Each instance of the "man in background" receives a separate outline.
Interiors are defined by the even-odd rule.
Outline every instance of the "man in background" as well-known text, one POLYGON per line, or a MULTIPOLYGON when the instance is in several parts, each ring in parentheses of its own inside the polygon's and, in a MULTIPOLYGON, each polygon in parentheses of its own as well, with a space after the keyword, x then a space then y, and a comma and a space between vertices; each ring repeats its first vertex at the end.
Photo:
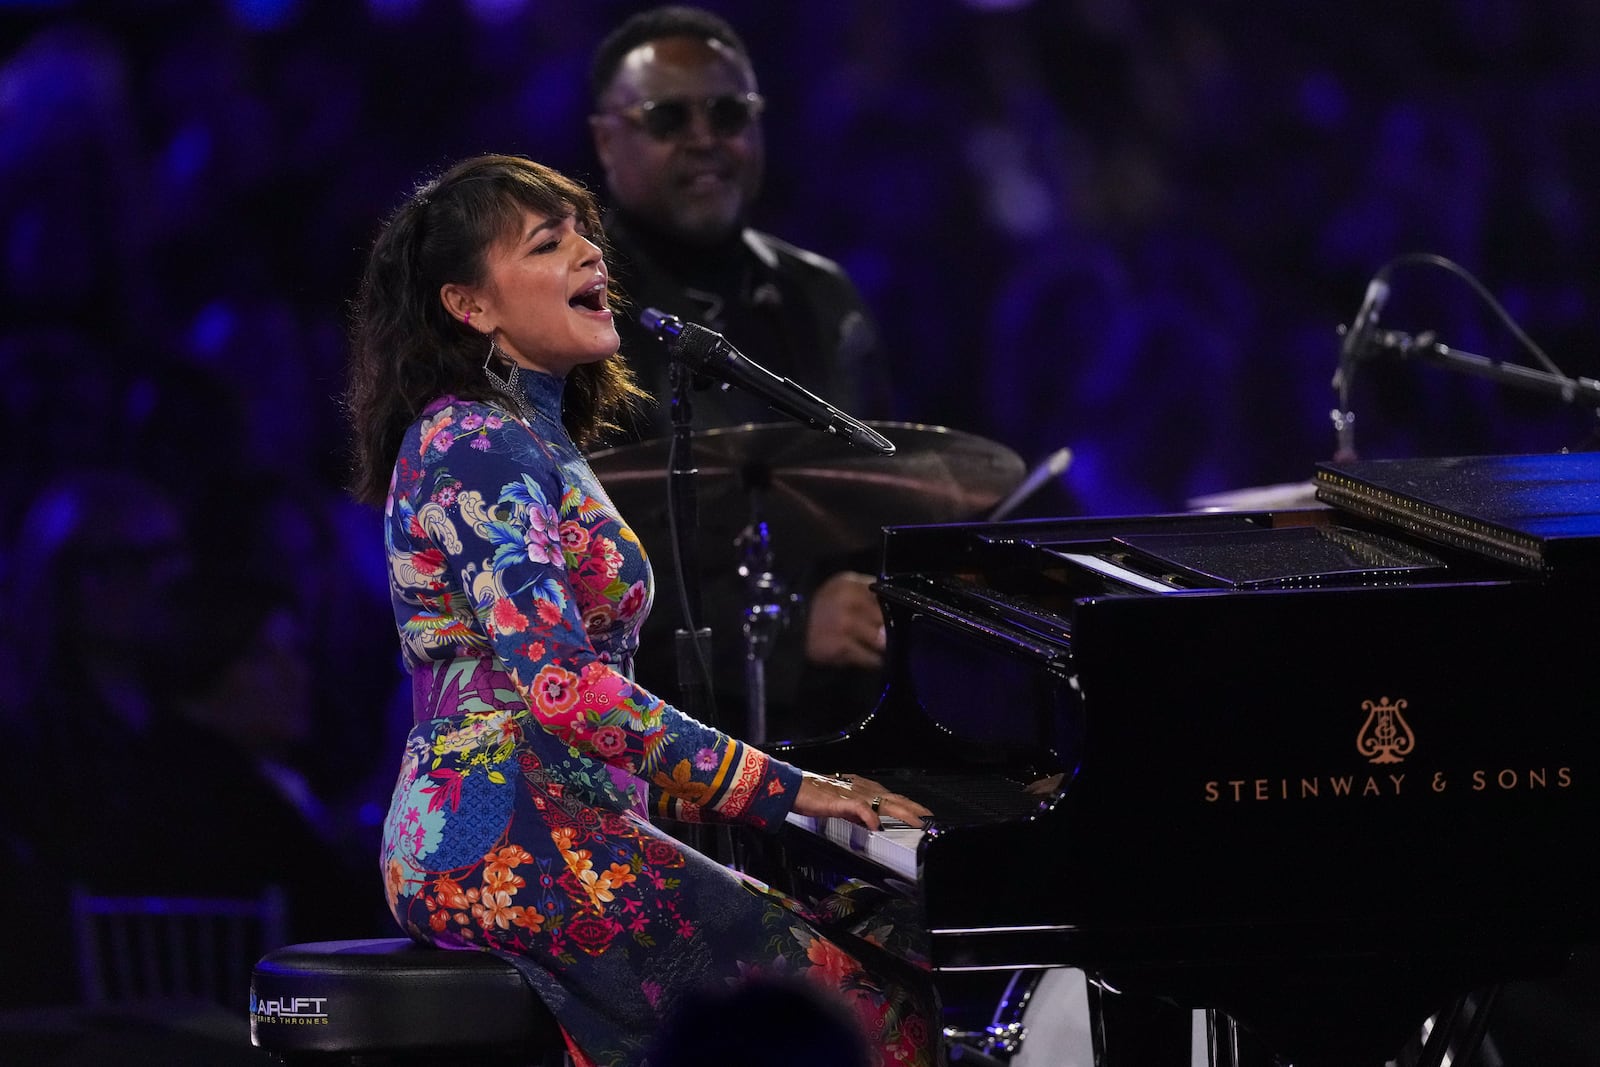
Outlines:
MULTIPOLYGON (((858 419, 883 419, 890 413, 890 393, 875 324, 852 280, 832 261, 749 227, 765 166, 761 117, 765 106, 745 44, 725 20, 702 9, 670 5, 639 13, 620 25, 598 45, 590 70, 591 136, 607 187, 605 224, 612 275, 633 310, 619 325, 623 353, 658 401, 631 429, 628 440, 663 439, 672 433, 670 362, 664 344, 637 323, 638 312, 651 307, 723 334, 742 354, 858 419)), ((766 736, 753 739, 820 736, 858 721, 874 706, 882 681, 883 617, 864 568, 874 566, 877 543, 854 558, 818 559, 811 546, 789 539, 776 519, 770 529, 774 571, 796 600, 765 661, 766 736)), ((722 726, 744 728, 747 711, 744 623, 749 596, 737 549, 726 541, 700 539, 702 617, 713 632, 713 689, 722 726)), ((641 643, 639 680, 675 703, 683 703, 673 635, 684 624, 666 540, 655 541, 641 516, 631 513, 656 560, 657 602, 641 643)), ((694 430, 786 421, 756 397, 734 389, 696 388, 688 394, 694 430)), ((665 513, 666 470, 663 466, 661 505, 665 513)))

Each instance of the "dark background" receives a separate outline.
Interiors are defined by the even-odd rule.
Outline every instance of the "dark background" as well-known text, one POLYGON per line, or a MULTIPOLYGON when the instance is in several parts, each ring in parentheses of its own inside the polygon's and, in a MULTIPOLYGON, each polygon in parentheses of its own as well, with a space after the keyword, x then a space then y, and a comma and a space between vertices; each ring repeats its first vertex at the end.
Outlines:
MULTIPOLYGON (((1305 479, 1332 453, 1338 326, 1352 318, 1369 278, 1399 254, 1445 255, 1479 280, 1568 375, 1600 376, 1595 332, 1600 5, 1573 0, 1349 0, 1339 3, 885 0, 710 2, 745 34, 767 99, 768 180, 757 223, 844 263, 878 315, 893 363, 899 417, 983 434, 1035 462, 1065 444, 1076 457, 1063 479, 1029 504, 1032 512, 1131 513, 1178 509, 1199 494, 1305 479)), ((5 307, 0 343, 7 473, 0 519, 0 579, 13 583, 37 531, 24 528, 28 504, 60 471, 84 465, 135 468, 179 499, 218 580, 207 590, 220 603, 246 594, 225 577, 234 570, 302 589, 317 662, 314 772, 371 827, 399 753, 390 707, 399 672, 386 601, 377 516, 342 497, 344 431, 338 406, 348 300, 375 227, 423 175, 478 151, 527 153, 600 187, 584 128, 587 57, 604 32, 641 5, 610 0, 375 0, 0 4, 0 225, 5 307)), ((1371 457, 1593 448, 1594 412, 1431 366, 1377 358, 1358 369, 1356 447, 1371 457)), ((1461 276, 1431 266, 1396 268, 1383 323, 1494 358, 1533 365, 1533 358, 1461 276)))
MULTIPOLYGON (((768 99, 769 180, 758 223, 845 263, 879 314, 893 359, 901 417, 982 433, 1034 460, 1063 444, 1077 453, 1064 482, 1077 509, 1101 513, 1181 507, 1192 495, 1306 477, 1331 451, 1338 325, 1352 317, 1368 278, 1398 253, 1437 252, 1473 273, 1568 374, 1596 374, 1593 111, 1600 102, 1600 5, 1569 0, 1265 5, 1114 0, 712 3, 745 33, 768 99)), ((584 129, 583 77, 592 45, 637 3, 497 0, 1 4, 10 41, 0 115, 10 384, 53 356, 80 361, 71 385, 83 401, 93 373, 223 377, 258 413, 230 466, 339 484, 341 428, 336 407, 345 303, 373 228, 422 174, 475 151, 525 152, 599 185, 584 129), (28 328, 64 333, 63 352, 16 339, 28 328)), ((1592 414, 1431 366, 1363 366, 1354 392, 1358 448, 1367 456, 1545 450, 1588 443, 1592 414)), ((1384 323, 1499 359, 1533 362, 1462 281, 1444 270, 1399 269, 1384 323)), ((39 443, 55 459, 128 447, 126 395, 112 417, 39 443)), ((6 391, 12 420, 38 415, 18 384, 6 391)))

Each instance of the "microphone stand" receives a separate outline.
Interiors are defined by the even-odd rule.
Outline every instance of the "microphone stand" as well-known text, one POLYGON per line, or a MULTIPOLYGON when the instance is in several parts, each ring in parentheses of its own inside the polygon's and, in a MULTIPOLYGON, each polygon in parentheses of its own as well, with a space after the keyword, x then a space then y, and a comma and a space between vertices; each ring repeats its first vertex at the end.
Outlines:
MULTIPOLYGON (((1600 380, 1580 377, 1576 378, 1490 358, 1450 347, 1436 341, 1433 331, 1425 331, 1414 336, 1398 330, 1374 331, 1368 350, 1399 355, 1403 359, 1416 359, 1445 368, 1554 397, 1565 403, 1593 403, 1600 417, 1600 380)), ((1350 408, 1350 393, 1356 359, 1347 364, 1341 364, 1333 382, 1339 393, 1339 405, 1333 413, 1338 442, 1337 460, 1356 459, 1353 438, 1354 413, 1350 408)))
MULTIPOLYGON (((670 366, 672 434, 668 474, 669 520, 684 625, 675 630, 675 661, 680 709, 696 720, 719 729, 726 729, 719 721, 710 667, 712 629, 698 624, 702 614, 701 579, 698 543, 698 508, 692 438, 692 407, 689 398, 694 372, 676 360, 670 366)), ((681 823, 671 832, 685 843, 723 864, 738 864, 731 828, 701 823, 681 823)))
MULTIPOLYGON (((691 434, 687 393, 696 372, 734 386, 766 402, 768 406, 810 428, 838 436, 847 443, 883 455, 894 455, 896 446, 871 427, 851 417, 787 379, 783 379, 740 354, 720 334, 651 307, 640 312, 639 323, 667 346, 672 358, 673 416, 672 470, 669 482, 675 547, 680 549, 685 618, 691 627, 699 616, 698 588, 688 588, 698 577, 694 532, 696 521, 692 483, 691 434)), ((766 485, 752 485, 753 521, 737 541, 744 555, 740 567, 750 595, 745 624, 747 681, 750 686, 749 722, 752 742, 765 741, 765 663, 773 631, 782 623, 787 594, 771 570, 771 550, 765 522, 760 518, 759 497, 766 485)), ((701 676, 706 679, 706 703, 713 704, 707 669, 691 680, 689 648, 704 668, 702 633, 709 644, 710 629, 697 627, 690 632, 678 631, 678 673, 686 697, 701 676)))
POLYGON ((692 436, 692 408, 689 397, 693 371, 676 360, 670 365, 672 434, 668 480, 669 509, 675 561, 678 570, 680 602, 684 624, 675 631, 675 661, 683 711, 698 720, 719 728, 708 663, 712 636, 711 627, 698 625, 702 614, 698 541, 698 516, 692 436))
POLYGON ((1436 341, 1431 330, 1414 336, 1399 331, 1385 330, 1375 333, 1372 347, 1399 355, 1404 359, 1417 358, 1439 366, 1555 397, 1565 403, 1593 403, 1600 415, 1600 381, 1588 378, 1575 378, 1489 358, 1449 347, 1436 341))

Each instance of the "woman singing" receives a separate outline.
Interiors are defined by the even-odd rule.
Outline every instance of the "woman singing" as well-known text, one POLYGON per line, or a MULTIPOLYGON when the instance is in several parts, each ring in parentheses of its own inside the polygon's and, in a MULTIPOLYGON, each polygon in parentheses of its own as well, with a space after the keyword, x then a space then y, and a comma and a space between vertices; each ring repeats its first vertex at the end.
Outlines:
MULTIPOLYGON (((889 979, 856 940, 842 949, 800 905, 752 883, 651 825, 650 812, 777 829, 790 811, 877 826, 880 813, 918 825, 928 810, 865 779, 849 781, 806 773, 686 716, 631 679, 631 661, 653 592, 647 555, 588 467, 583 451, 640 392, 620 358, 596 204, 578 184, 524 157, 487 156, 465 160, 419 188, 388 220, 372 248, 359 295, 347 400, 354 426, 357 497, 381 507, 395 620, 412 685, 414 718, 384 832, 381 860, 388 904, 412 938, 444 947, 488 949, 511 959, 558 1018, 577 1064, 640 1065, 675 1006, 698 994, 769 976, 825 988, 850 1010, 879 1063, 933 1064, 939 1060, 937 1010, 930 990, 889 979)), ((871 941, 910 933, 875 927, 871 941)))

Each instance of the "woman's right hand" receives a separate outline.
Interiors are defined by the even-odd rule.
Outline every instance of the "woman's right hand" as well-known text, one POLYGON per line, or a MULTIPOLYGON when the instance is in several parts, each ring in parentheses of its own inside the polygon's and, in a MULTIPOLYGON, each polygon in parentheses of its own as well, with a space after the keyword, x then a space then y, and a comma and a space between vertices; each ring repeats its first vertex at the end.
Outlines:
POLYGON ((819 818, 843 818, 874 830, 881 829, 881 817, 893 817, 915 828, 921 828, 932 812, 920 804, 902 795, 891 792, 879 783, 857 775, 843 775, 832 777, 805 772, 793 809, 798 814, 819 818))

